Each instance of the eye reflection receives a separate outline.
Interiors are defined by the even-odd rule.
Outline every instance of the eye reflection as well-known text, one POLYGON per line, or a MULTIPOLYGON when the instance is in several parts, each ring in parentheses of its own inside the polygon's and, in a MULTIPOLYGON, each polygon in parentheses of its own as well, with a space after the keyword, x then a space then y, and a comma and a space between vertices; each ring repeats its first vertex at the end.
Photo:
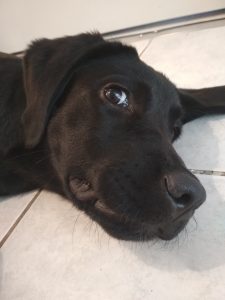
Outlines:
POLYGON ((111 87, 105 88, 104 93, 105 97, 113 104, 124 108, 128 107, 129 103, 128 98, 128 94, 126 90, 118 86, 113 86, 111 87))

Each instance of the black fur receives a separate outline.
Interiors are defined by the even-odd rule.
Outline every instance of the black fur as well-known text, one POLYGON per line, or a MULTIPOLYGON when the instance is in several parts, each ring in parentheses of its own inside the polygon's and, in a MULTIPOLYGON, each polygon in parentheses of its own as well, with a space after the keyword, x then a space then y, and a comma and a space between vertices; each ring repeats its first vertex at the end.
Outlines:
POLYGON ((139 58, 135 49, 117 42, 107 42, 98 34, 83 34, 81 35, 50 40, 42 39, 31 44, 23 59, 0 53, 0 195, 10 195, 24 192, 38 188, 48 189, 72 200, 78 208, 83 210, 93 219, 103 226, 106 231, 117 238, 133 240, 150 239, 157 236, 164 239, 171 239, 182 230, 194 212, 205 199, 205 191, 196 177, 189 172, 173 148, 172 143, 180 134, 182 124, 207 114, 218 113, 225 113, 225 86, 198 90, 179 90, 165 77, 142 62, 139 58), (105 90, 109 84, 113 86, 121 86, 128 94, 129 106, 125 108, 111 103, 105 95, 105 90))

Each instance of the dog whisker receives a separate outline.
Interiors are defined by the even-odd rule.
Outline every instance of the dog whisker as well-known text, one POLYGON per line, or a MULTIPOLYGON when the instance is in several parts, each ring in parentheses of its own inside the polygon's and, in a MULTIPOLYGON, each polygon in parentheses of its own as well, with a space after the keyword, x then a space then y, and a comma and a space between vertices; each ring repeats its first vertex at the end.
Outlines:
POLYGON ((76 227, 76 225, 81 214, 81 211, 78 212, 73 225, 72 236, 72 245, 74 245, 74 235, 76 227))

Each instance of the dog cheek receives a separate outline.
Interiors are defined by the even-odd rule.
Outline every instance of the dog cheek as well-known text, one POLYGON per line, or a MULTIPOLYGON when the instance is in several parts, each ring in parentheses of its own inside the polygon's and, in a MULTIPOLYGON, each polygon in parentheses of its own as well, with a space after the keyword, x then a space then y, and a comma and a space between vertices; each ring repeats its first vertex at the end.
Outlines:
POLYGON ((63 135, 63 131, 60 125, 60 122, 55 122, 54 118, 50 123, 48 127, 47 136, 47 141, 49 152, 49 156, 51 160, 53 168, 54 168, 59 175, 63 172, 62 171, 61 165, 63 164, 62 159, 63 161, 63 154, 62 141, 64 141, 63 135))
POLYGON ((61 158, 62 154, 62 151, 58 140, 57 140, 52 143, 52 147, 50 148, 52 148, 51 153, 52 151, 52 156, 54 160, 55 161, 59 162, 61 158))

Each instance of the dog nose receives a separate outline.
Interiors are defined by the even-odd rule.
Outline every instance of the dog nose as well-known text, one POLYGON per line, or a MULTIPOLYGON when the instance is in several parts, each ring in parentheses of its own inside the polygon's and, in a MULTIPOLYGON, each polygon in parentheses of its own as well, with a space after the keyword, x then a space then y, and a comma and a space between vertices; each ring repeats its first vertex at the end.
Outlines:
POLYGON ((178 218, 181 214, 182 215, 187 211, 196 209, 204 202, 206 198, 206 194, 205 190, 201 184, 196 177, 187 173, 176 172, 169 174, 165 177, 165 183, 167 191, 170 196, 170 200, 172 205, 172 214, 174 218, 178 218))

